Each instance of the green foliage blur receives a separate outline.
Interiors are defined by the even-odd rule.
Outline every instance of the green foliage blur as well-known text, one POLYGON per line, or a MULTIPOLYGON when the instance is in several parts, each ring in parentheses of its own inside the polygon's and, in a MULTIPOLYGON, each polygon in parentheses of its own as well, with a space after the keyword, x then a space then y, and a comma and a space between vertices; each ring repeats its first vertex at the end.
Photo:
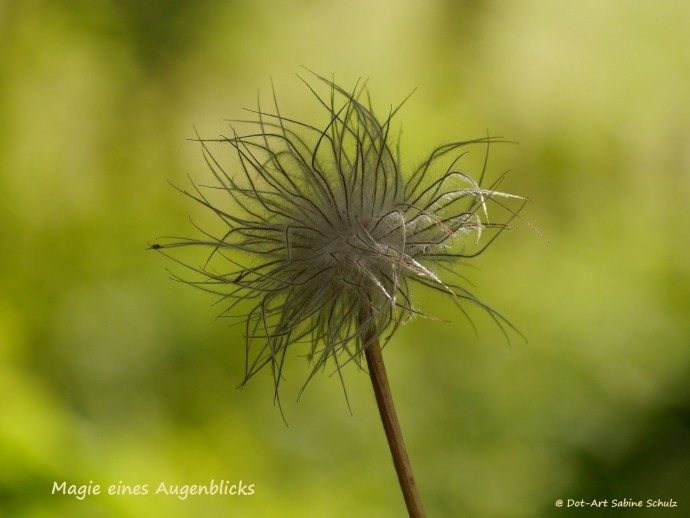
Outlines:
POLYGON ((295 74, 303 64, 346 85, 368 76, 375 106, 382 112, 418 88, 401 113, 405 167, 413 166, 440 143, 492 134, 520 142, 493 147, 489 167, 494 177, 512 170, 502 189, 530 197, 523 221, 464 269, 479 297, 506 315, 528 338, 507 341, 485 313, 471 311, 479 334, 448 301, 419 292, 422 307, 441 321, 417 319, 402 328, 384 354, 419 488, 430 517, 561 517, 556 499, 675 499, 687 514, 690 502, 690 240, 687 230, 690 184, 690 3, 682 1, 449 1, 193 2, 157 1, 0 2, 0 515, 14 517, 242 516, 313 517, 403 517, 404 507, 366 374, 350 364, 345 370, 351 416, 337 378, 326 371, 295 401, 309 368, 297 350, 288 360, 282 398, 289 428, 281 421, 268 371, 237 391, 244 369, 242 330, 214 317, 221 311, 214 298, 168 279, 176 265, 145 247, 162 235, 198 235, 187 217, 203 221, 207 214, 169 186, 211 182, 193 132, 212 137, 226 131, 226 118, 241 118, 274 83, 288 114, 308 119, 316 105, 295 74), (82 484, 207 484, 212 478, 256 484, 254 496, 90 496, 82 500, 50 493, 54 481, 82 484))

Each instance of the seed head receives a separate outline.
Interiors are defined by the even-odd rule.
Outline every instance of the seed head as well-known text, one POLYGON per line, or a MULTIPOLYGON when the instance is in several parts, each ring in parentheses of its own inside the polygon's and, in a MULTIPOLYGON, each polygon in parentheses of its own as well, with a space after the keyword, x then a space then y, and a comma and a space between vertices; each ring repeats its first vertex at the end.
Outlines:
POLYGON ((359 364, 364 349, 375 340, 388 339, 403 321, 421 313, 413 304, 411 287, 417 284, 450 297, 464 313, 463 302, 478 304, 502 327, 509 324, 501 315, 478 300, 463 284, 442 279, 441 274, 454 275, 453 264, 479 256, 524 206, 513 210, 509 205, 520 197, 495 190, 500 180, 488 187, 483 186, 489 145, 502 140, 488 137, 450 143, 435 148, 419 166, 408 171, 401 170, 399 137, 395 146, 391 144, 391 124, 402 103, 383 119, 375 117, 366 86, 358 82, 350 92, 316 74, 315 84, 325 87, 325 95, 300 77, 329 118, 319 127, 282 115, 273 91, 273 114, 258 106, 251 121, 233 121, 254 125, 251 132, 239 136, 231 126, 232 134, 218 139, 199 139, 203 156, 220 189, 227 197, 227 203, 210 202, 208 192, 195 185, 193 192, 182 191, 218 215, 224 229, 219 235, 204 231, 201 238, 175 238, 153 246, 159 250, 184 246, 207 247, 210 253, 204 266, 185 265, 203 277, 198 281, 183 280, 218 295, 226 306, 223 315, 239 318, 245 329, 246 363, 244 383, 264 366, 271 365, 277 393, 287 349, 299 342, 308 342, 312 375, 332 360, 338 374, 342 365, 352 359, 359 364), (477 179, 460 169, 461 159, 476 144, 486 147, 482 171, 477 179), (209 150, 212 143, 229 147, 237 157, 237 169, 230 173, 209 150), (490 223, 488 218, 491 207, 500 206, 508 221, 490 223), (249 308, 237 316, 239 307, 249 308))

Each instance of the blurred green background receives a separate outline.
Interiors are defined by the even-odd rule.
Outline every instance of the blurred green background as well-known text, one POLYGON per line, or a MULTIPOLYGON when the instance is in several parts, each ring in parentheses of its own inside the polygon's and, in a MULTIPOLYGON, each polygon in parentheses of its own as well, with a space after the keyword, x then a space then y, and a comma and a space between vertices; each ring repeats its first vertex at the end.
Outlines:
POLYGON ((348 85, 365 76, 381 112, 419 87, 400 115, 406 166, 411 167, 442 142, 494 134, 516 139, 521 145, 495 147, 490 166, 493 175, 512 170, 504 189, 530 196, 524 216, 539 232, 524 224, 504 235, 467 271, 480 297, 505 313, 529 338, 508 344, 489 319, 476 312, 479 337, 458 312, 426 295, 427 309, 454 322, 412 321, 384 352, 412 462, 429 516, 516 517, 560 516, 557 498, 675 498, 690 513, 690 242, 687 228, 690 177, 690 3, 683 1, 521 1, 233 2, 156 0, 147 2, 0 2, 0 446, 0 516, 207 516, 396 517, 405 512, 366 374, 351 367, 345 372, 354 415, 349 414, 337 378, 317 377, 298 404, 294 400, 309 367, 296 353, 289 360, 283 396, 289 429, 272 403, 272 385, 268 371, 237 391, 244 367, 241 331, 216 320, 212 297, 170 281, 164 268, 174 265, 144 248, 159 236, 196 234, 187 217, 203 218, 202 211, 167 185, 210 180, 192 129, 212 138, 225 129, 224 118, 244 116, 241 107, 253 107, 258 87, 267 96, 272 78, 288 114, 308 118, 315 105, 295 75, 303 64, 348 85), (212 478, 255 483, 252 497, 96 496, 82 501, 50 494, 52 482, 202 484, 212 478))

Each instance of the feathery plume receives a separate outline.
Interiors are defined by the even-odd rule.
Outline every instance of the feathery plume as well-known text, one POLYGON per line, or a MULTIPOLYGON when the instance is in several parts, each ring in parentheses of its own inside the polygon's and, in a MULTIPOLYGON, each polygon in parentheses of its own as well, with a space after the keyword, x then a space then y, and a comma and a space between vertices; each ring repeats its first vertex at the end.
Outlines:
POLYGON ((259 102, 251 120, 233 121, 253 125, 253 129, 241 136, 231 127, 231 134, 215 139, 197 138, 206 163, 220 190, 228 196, 227 204, 212 203, 201 185, 183 192, 212 211, 222 222, 225 231, 217 235, 199 229, 203 237, 173 239, 152 245, 159 250, 190 246, 210 249, 204 266, 185 265, 201 276, 200 280, 184 281, 217 295, 226 306, 222 314, 235 316, 239 304, 250 303, 250 310, 239 314, 245 330, 246 361, 244 383, 266 365, 273 371, 276 401, 287 350, 300 341, 310 344, 311 376, 332 360, 338 375, 344 363, 366 359, 411 516, 423 516, 415 487, 406 487, 405 476, 412 480, 379 349, 408 318, 421 314, 412 301, 411 287, 417 284, 445 295, 464 311, 463 303, 478 304, 503 328, 510 325, 505 318, 474 296, 463 282, 449 282, 455 263, 472 259, 485 250, 524 206, 524 198, 497 190, 501 179, 486 187, 485 176, 490 144, 505 140, 488 137, 449 143, 434 149, 413 171, 402 171, 399 141, 392 143, 392 121, 402 105, 390 109, 385 118, 375 117, 366 85, 359 82, 349 91, 314 73, 316 86, 300 77, 328 118, 320 127, 282 115, 273 90, 273 111, 265 111, 259 102), (473 146, 485 146, 484 164, 477 179, 460 169, 461 160, 473 146), (223 167, 210 148, 215 144, 226 146, 236 155, 238 168, 232 173, 223 167), (489 221, 489 212, 499 207, 506 218, 504 222, 489 221))

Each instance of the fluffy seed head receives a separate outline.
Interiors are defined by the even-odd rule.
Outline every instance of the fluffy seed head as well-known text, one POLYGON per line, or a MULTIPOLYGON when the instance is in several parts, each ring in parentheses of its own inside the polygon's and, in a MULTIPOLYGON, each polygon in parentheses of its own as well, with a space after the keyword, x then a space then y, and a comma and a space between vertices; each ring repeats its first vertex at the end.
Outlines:
POLYGON ((365 86, 358 83, 350 92, 317 75, 315 84, 324 86, 325 94, 303 79, 304 83, 329 118, 318 127, 281 114, 274 92, 272 110, 264 111, 259 104, 250 121, 234 121, 251 124, 254 128, 241 136, 235 132, 217 139, 199 139, 205 160, 220 189, 227 197, 226 202, 211 202, 208 193, 198 186, 187 194, 219 216, 224 229, 219 235, 205 232, 198 238, 175 238, 152 246, 160 250, 183 246, 207 247, 210 253, 204 266, 185 265, 203 277, 198 281, 183 280, 218 295, 226 305, 223 315, 240 317, 246 334, 246 380, 265 366, 271 366, 277 391, 288 347, 301 341, 310 344, 309 358, 313 363, 312 375, 332 359, 336 370, 352 358, 358 365, 363 351, 374 339, 389 338, 401 323, 419 312, 414 306, 410 290, 415 283, 446 295, 462 308, 463 301, 481 305, 499 325, 507 323, 497 312, 482 303, 462 284, 452 283, 440 277, 453 274, 452 264, 478 256, 520 211, 509 206, 520 197, 495 190, 499 182, 483 187, 489 144, 501 141, 488 137, 445 144, 433 150, 417 167, 402 172, 399 142, 392 144, 391 123, 400 105, 382 119, 375 117, 365 86), (477 179, 460 169, 463 156, 476 145, 485 146, 485 163, 477 179), (237 157, 236 171, 223 168, 210 147, 215 144, 228 147, 237 157), (489 223, 488 215, 499 206, 509 221, 489 223), (249 302, 249 309, 237 316, 239 304, 249 302))

